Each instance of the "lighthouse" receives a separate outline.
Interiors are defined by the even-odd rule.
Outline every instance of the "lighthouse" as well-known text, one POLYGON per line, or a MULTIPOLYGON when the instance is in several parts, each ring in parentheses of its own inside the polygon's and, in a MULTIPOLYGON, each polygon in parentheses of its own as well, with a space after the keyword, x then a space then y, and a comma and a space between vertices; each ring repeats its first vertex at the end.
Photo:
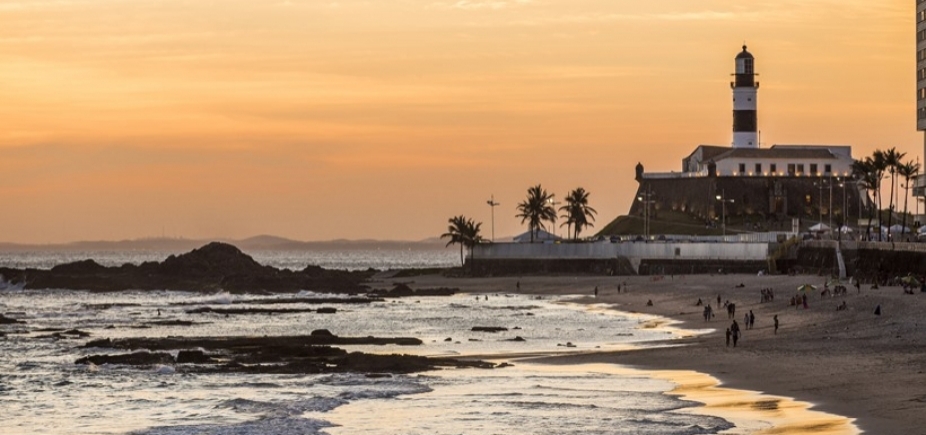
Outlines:
POLYGON ((759 84, 755 79, 754 56, 747 51, 747 47, 743 44, 742 51, 735 58, 735 78, 731 85, 733 92, 733 148, 759 148, 757 122, 757 92, 759 84))

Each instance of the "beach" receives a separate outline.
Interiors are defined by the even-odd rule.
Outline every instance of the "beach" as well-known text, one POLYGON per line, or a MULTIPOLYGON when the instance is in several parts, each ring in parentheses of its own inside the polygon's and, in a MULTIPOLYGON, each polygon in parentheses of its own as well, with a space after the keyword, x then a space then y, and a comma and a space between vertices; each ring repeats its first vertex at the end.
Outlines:
MULTIPOLYGON (((542 296, 567 294, 588 295, 574 300, 579 303, 596 304, 626 312, 656 315, 672 320, 672 326, 695 330, 710 328, 713 332, 687 335, 638 350, 581 354, 543 358, 542 362, 553 364, 615 364, 680 381, 680 389, 701 391, 678 391, 695 401, 708 402, 711 377, 718 379, 721 387, 762 393, 812 404, 812 409, 850 418, 864 433, 887 434, 919 434, 926 425, 926 392, 922 391, 926 359, 926 293, 905 294, 900 287, 871 288, 864 283, 859 290, 847 284, 848 292, 841 296, 821 296, 826 278, 817 276, 759 276, 718 274, 714 275, 606 277, 586 276, 535 276, 487 278, 451 278, 435 275, 391 279, 382 275, 374 286, 405 282, 414 288, 453 287, 472 293, 522 293, 542 296), (717 296, 736 305, 735 318, 743 331, 737 347, 726 346, 725 331, 732 321, 725 310, 717 306, 717 296), (817 285, 817 290, 807 291, 808 305, 789 306, 789 300, 803 284, 817 285), (747 330, 743 324, 743 315, 751 310, 756 315, 755 327, 747 330), (705 322, 699 300, 714 307, 714 318, 705 322), (760 289, 773 289, 775 300, 762 303, 760 289), (693 371, 711 376, 686 383, 683 379, 693 371), (780 324, 776 335, 772 316, 778 315, 780 324), (845 300, 845 310, 836 309, 845 300), (880 304, 881 315, 873 314, 880 304)), ((807 419, 785 423, 781 430, 761 433, 844 433, 830 426, 839 422, 807 423, 807 419)), ((781 414, 783 402, 776 402, 767 416, 781 414)), ((748 407, 757 408, 756 403, 769 403, 752 401, 748 407)), ((722 411, 723 403, 713 405, 722 411)))

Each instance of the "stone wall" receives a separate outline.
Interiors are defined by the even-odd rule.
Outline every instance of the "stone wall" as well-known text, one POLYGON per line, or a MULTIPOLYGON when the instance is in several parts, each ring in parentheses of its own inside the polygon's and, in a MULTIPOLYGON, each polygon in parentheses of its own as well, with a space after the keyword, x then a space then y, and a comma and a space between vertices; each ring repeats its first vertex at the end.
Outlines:
POLYGON ((634 268, 628 259, 624 257, 611 259, 479 259, 481 258, 471 259, 467 262, 467 272, 477 276, 509 276, 547 274, 567 274, 618 275, 627 276, 636 274, 634 268))
MULTIPOLYGON (((647 191, 654 202, 650 212, 657 220, 661 210, 670 210, 684 212, 708 220, 720 220, 724 205, 715 198, 718 194, 733 202, 726 202, 726 215, 728 220, 739 222, 759 223, 763 230, 790 230, 790 218, 794 217, 815 222, 820 218, 821 207, 824 222, 829 222, 830 200, 830 189, 826 187, 822 191, 814 184, 822 181, 827 187, 830 179, 813 177, 706 177, 650 179, 644 177, 640 179, 636 197, 640 199, 647 191)), ((845 210, 843 210, 844 191, 835 181, 832 190, 832 221, 834 225, 842 223, 847 212, 850 223, 857 221, 859 214, 859 193, 854 183, 847 184, 845 191, 845 210)), ((629 213, 636 216, 644 216, 643 202, 634 200, 629 213)), ((862 218, 866 217, 865 198, 862 197, 862 218)))
POLYGON ((768 272, 768 261, 703 260, 642 260, 639 269, 639 275, 675 275, 698 274, 750 274, 755 275, 761 271, 768 272))

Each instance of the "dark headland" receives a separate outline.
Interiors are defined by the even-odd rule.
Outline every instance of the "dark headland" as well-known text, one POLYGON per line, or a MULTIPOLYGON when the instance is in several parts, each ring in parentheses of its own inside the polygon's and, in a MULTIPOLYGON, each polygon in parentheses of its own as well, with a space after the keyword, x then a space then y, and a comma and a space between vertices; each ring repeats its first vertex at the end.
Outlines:
POLYGON ((44 289, 49 288, 106 292, 130 290, 178 290, 202 292, 226 291, 232 293, 291 293, 303 290, 338 293, 356 294, 369 290, 363 283, 372 275, 373 271, 351 271, 329 270, 311 265, 297 271, 276 268, 260 264, 233 245, 214 242, 184 254, 170 256, 161 262, 146 262, 138 265, 126 264, 116 267, 103 266, 90 259, 56 266, 49 270, 0 268, 0 272, 7 281, 15 283, 25 282, 26 289, 44 289))

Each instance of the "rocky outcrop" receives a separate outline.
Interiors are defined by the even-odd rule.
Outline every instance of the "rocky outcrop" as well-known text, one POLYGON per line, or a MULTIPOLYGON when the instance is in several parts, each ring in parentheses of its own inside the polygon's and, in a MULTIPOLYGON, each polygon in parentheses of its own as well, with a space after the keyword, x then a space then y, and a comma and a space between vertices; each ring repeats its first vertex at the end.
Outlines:
POLYGON ((93 364, 97 365, 108 364, 133 365, 142 365, 171 364, 175 363, 175 359, 170 353, 162 352, 151 352, 144 351, 125 354, 105 355, 92 355, 78 359, 75 364, 93 364))
POLYGON ((21 324, 26 322, 22 321, 13 318, 9 318, 5 316, 2 314, 0 314, 0 324, 21 324))
POLYGON ((26 288, 33 289, 55 288, 96 291, 157 290, 170 289, 205 292, 226 291, 234 293, 295 292, 306 289, 321 292, 358 293, 367 290, 363 283, 373 272, 355 272, 326 270, 316 266, 309 266, 299 272, 261 265, 232 245, 221 243, 211 243, 188 253, 169 257, 162 262, 146 262, 139 265, 127 264, 117 267, 106 267, 89 260, 59 265, 49 270, 0 268, 0 274, 13 282, 26 282, 26 288))
POLYGON ((414 338, 339 337, 326 330, 315 330, 308 336, 269 337, 149 338, 102 339, 88 342, 84 347, 121 349, 131 351, 141 349, 146 351, 120 354, 91 355, 77 360, 78 364, 114 364, 137 365, 179 364, 178 371, 199 372, 279 373, 287 374, 354 372, 367 373, 410 373, 431 370, 441 367, 469 367, 492 368, 495 364, 478 361, 472 361, 404 355, 378 355, 355 352, 350 353, 329 344, 385 344, 416 345, 422 342, 414 338), (169 351, 180 350, 175 360, 169 351))
POLYGON ((508 331, 508 328, 504 327, 495 327, 479 326, 475 326, 471 328, 471 331, 476 332, 487 332, 492 333, 508 331))

